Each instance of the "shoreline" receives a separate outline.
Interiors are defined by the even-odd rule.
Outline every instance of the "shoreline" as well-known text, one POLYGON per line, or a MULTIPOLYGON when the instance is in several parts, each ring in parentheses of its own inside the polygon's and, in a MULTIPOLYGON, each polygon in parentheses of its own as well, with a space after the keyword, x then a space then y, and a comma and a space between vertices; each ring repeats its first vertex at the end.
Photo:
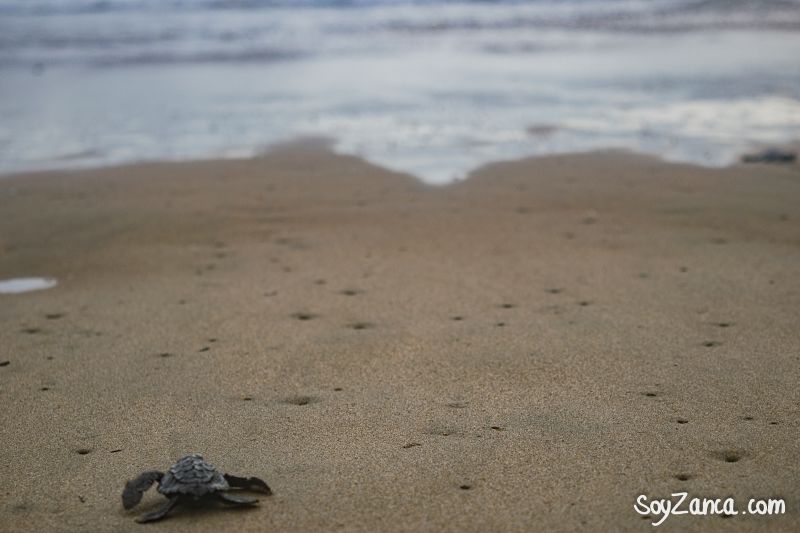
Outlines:
POLYGON ((389 173, 408 176, 423 184, 437 188, 450 186, 469 180, 472 176, 481 172, 483 168, 499 164, 533 161, 540 159, 567 158, 609 154, 623 157, 648 158, 665 165, 670 165, 694 167, 699 169, 718 170, 734 169, 742 166, 765 165, 776 168, 797 168, 800 163, 800 158, 794 162, 767 163, 759 162, 746 162, 741 159, 749 154, 757 154, 765 150, 775 149, 796 154, 800 151, 800 141, 754 144, 751 150, 742 152, 736 160, 724 165, 702 164, 696 161, 671 159, 658 154, 621 147, 612 147, 542 154, 523 155, 517 158, 492 160, 482 163, 468 171, 464 177, 453 179, 446 183, 430 183, 410 172, 391 168, 361 155, 336 150, 337 139, 321 136, 301 136, 280 141, 260 147, 253 156, 215 156, 180 159, 133 160, 124 162, 72 167, 67 166, 8 172, 0 171, 0 180, 19 179, 41 175, 58 174, 69 175, 82 172, 114 171, 134 168, 140 166, 171 165, 254 161, 266 157, 273 153, 301 150, 322 151, 338 156, 349 158, 355 158, 389 173))
POLYGON ((184 453, 198 452, 225 472, 263 477, 276 493, 252 510, 177 511, 161 526, 174 531, 445 530, 639 530, 653 527, 633 510, 638 494, 662 499, 681 489, 694 497, 785 498, 788 511, 784 516, 672 517, 665 521, 687 530, 790 530, 800 527, 798 392, 800 221, 800 181, 796 166, 740 165, 719 169, 666 163, 649 156, 606 152, 531 158, 485 165, 461 182, 438 188, 358 159, 304 146, 290 146, 250 159, 140 164, 75 172, 41 172, 0 178, 0 279, 21 276, 57 277, 54 289, 0 297, 0 386, 2 451, 0 523, 6 531, 139 531, 133 518, 159 501, 151 492, 134 514, 122 511, 119 496, 125 481, 147 469, 165 469, 184 453))

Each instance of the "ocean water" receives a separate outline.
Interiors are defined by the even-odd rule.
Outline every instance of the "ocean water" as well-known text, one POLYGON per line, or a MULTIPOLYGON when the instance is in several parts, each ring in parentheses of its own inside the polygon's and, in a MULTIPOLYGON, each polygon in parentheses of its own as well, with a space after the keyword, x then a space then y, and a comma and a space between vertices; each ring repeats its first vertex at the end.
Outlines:
POLYGON ((329 137, 337 151, 353 154, 435 184, 449 183, 490 161, 616 147, 707 165, 727 165, 751 148, 800 140, 800 0, 610 0, 454 1, 327 0, 0 0, 0 173, 53 168, 77 168, 138 161, 252 156, 279 142, 304 137, 329 137))

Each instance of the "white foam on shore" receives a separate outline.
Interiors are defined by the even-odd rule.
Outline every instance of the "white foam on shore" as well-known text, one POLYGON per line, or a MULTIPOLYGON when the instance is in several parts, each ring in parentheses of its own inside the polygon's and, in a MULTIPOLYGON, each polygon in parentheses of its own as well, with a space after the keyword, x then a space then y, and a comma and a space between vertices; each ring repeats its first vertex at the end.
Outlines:
POLYGON ((29 277, 27 278, 13 278, 4 280, 0 280, 0 294, 16 294, 52 288, 57 285, 57 280, 52 278, 43 278, 29 277))

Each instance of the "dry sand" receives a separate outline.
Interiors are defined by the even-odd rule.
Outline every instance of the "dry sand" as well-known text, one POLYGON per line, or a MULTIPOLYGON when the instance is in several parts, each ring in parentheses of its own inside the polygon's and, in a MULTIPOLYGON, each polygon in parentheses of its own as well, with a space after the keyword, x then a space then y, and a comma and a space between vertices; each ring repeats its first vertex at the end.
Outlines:
POLYGON ((720 170, 668 164, 637 155, 606 153, 534 159, 486 166, 464 184, 430 189, 411 178, 314 147, 289 146, 258 159, 132 166, 91 171, 6 177, 0 180, 0 278, 53 275, 60 283, 54 290, 0 297, 0 381, 0 529, 7 531, 300 531, 400 531, 653 530, 633 509, 637 494, 663 498, 680 489, 700 497, 735 497, 741 509, 750 497, 784 497, 789 511, 783 517, 671 517, 659 530, 799 530, 800 493, 800 167, 743 166, 720 170), (166 468, 181 454, 199 451, 226 472, 264 476, 276 493, 252 510, 177 511, 163 523, 140 527, 133 519, 161 498, 150 492, 136 513, 123 512, 119 498, 124 481, 145 469, 166 468))

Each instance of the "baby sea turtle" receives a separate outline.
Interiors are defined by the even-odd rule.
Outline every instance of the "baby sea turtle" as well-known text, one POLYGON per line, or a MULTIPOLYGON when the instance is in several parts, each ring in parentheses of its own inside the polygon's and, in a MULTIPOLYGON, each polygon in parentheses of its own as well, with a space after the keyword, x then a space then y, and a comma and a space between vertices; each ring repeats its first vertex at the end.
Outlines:
POLYGON ((271 495, 272 491, 264 481, 255 477, 244 478, 221 473, 212 465, 204 461, 200 454, 191 454, 181 458, 165 473, 157 471, 145 471, 135 479, 128 481, 122 494, 122 501, 125 509, 131 509, 140 502, 145 491, 149 489, 153 483, 158 482, 157 490, 169 499, 162 507, 138 517, 137 522, 143 523, 162 519, 178 503, 187 504, 201 502, 218 501, 234 505, 251 505, 257 503, 258 499, 239 496, 225 491, 234 488, 252 490, 271 495))

